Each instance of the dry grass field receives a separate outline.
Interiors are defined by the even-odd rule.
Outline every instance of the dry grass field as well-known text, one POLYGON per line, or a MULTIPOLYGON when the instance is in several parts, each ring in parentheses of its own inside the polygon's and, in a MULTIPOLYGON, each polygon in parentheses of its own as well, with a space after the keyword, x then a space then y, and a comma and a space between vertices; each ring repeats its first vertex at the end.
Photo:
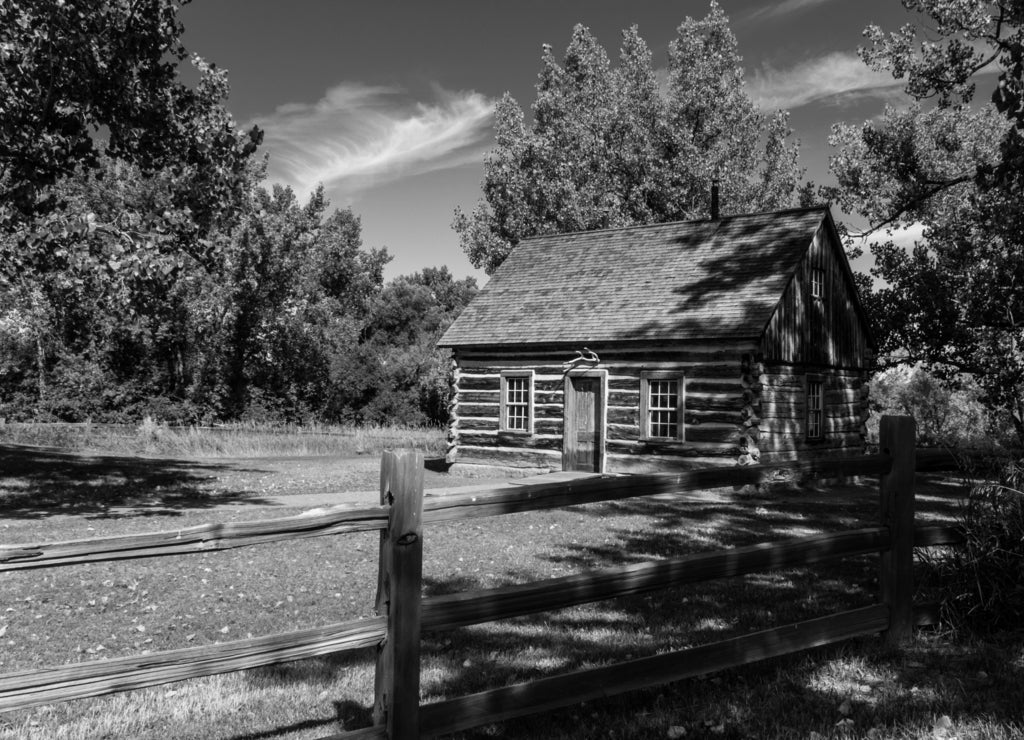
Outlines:
MULTIPOLYGON (((885 651, 871 638, 645 691, 463 733, 464 738, 1014 738, 1024 736, 1024 635, 1006 635, 988 642, 958 640, 937 631, 921 633, 904 651, 885 651)), ((10 573, 0 576, 0 672, 193 646, 370 616, 376 580, 377 536, 372 533, 279 543, 221 552, 10 573)), ((616 600, 424 636, 422 692, 427 701, 704 642, 869 603, 877 586, 873 558, 856 558, 830 566, 778 571, 616 600)), ((877 487, 869 482, 834 490, 809 488, 764 494, 724 491, 719 504, 696 504, 658 497, 430 526, 425 532, 425 591, 432 594, 519 582, 618 564, 856 526, 877 517, 877 487)), ((212 521, 255 519, 298 512, 305 492, 371 491, 376 487, 377 459, 153 459, 72 455, 0 446, 0 542, 9 543, 171 529, 212 521)), ((306 739, 368 724, 373 682, 373 656, 368 652, 287 664, 0 715, 0 740, 141 738, 306 739)), ((921 520, 950 521, 957 516, 958 481, 920 475, 918 507, 921 520)), ((428 472, 428 488, 470 482, 428 472)))

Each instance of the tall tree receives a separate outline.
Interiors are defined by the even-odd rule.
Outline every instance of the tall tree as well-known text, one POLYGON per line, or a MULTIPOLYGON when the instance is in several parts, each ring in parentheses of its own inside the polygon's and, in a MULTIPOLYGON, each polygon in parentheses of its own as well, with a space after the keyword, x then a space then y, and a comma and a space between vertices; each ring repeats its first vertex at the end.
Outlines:
MULTIPOLYGON (((117 327, 122 340, 137 345, 138 329, 152 320, 145 310, 174 311, 170 290, 189 262, 217 262, 215 252, 224 241, 209 238, 214 232, 228 229, 242 209, 261 167, 251 159, 262 137, 257 128, 241 133, 222 104, 228 93, 227 75, 197 57, 190 58, 200 77, 193 87, 180 82, 179 66, 189 55, 181 43, 180 0, 11 0, 0 4, 0 295, 23 317, 30 317, 37 346, 37 374, 41 401, 45 394, 48 351, 78 343, 69 349, 78 355, 103 327, 117 327), (119 312, 134 317, 136 328, 125 333, 131 322, 115 320, 119 312)), ((134 354, 122 352, 129 365, 134 354)))
POLYGON ((437 349, 436 341, 477 292, 476 281, 471 276, 457 281, 446 267, 426 268, 419 272, 394 279, 373 299, 361 330, 358 351, 345 363, 346 371, 338 374, 339 400, 343 416, 376 423, 442 423, 447 420, 448 382, 450 370, 450 351, 437 349))
POLYGON ((830 141, 839 150, 831 165, 840 185, 833 195, 843 209, 863 216, 873 229, 917 226, 924 236, 910 251, 898 247, 890 240, 871 245, 876 259, 875 275, 886 282, 873 299, 880 315, 882 350, 900 350, 948 378, 968 372, 977 380, 988 408, 1007 413, 1024 444, 1024 110, 1024 3, 1008 1, 951 0, 905 0, 903 5, 925 18, 939 38, 918 41, 918 28, 912 23, 889 35, 873 25, 864 32, 872 45, 860 51, 865 62, 906 81, 906 92, 918 102, 904 111, 889 107, 880 119, 860 126, 836 125, 830 141), (975 104, 976 74, 993 66, 1000 72, 988 103, 975 104))
POLYGON ((496 148, 486 157, 482 200, 470 215, 457 209, 453 225, 472 263, 492 273, 521 239, 533 235, 703 217, 708 214, 712 180, 721 182, 725 213, 771 209, 793 204, 801 171, 785 112, 769 116, 758 110, 743 89, 743 72, 735 38, 720 7, 713 1, 708 16, 701 20, 685 19, 669 49, 669 90, 661 94, 649 50, 635 27, 623 31, 618 66, 613 68, 605 51, 587 28, 577 24, 561 64, 545 45, 529 126, 521 106, 507 93, 497 105, 495 113, 496 148))

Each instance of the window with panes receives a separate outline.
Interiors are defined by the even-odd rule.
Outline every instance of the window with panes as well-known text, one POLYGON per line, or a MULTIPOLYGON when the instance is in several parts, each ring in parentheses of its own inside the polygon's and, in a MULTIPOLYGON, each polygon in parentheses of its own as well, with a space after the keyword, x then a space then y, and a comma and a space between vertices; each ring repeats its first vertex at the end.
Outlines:
POLYGON ((824 428, 824 379, 820 376, 808 375, 806 381, 806 433, 808 439, 823 439, 824 428))
POLYGON ((641 381, 641 421, 643 425, 642 434, 643 438, 653 440, 682 440, 684 431, 683 416, 683 377, 678 375, 669 373, 644 372, 641 381))
POLYGON ((505 431, 527 433, 532 433, 532 390, 533 380, 532 373, 508 373, 502 375, 501 402, 501 430, 505 431))
POLYGON ((824 298, 825 274, 825 270, 818 268, 813 268, 811 271, 811 295, 815 298, 824 298))

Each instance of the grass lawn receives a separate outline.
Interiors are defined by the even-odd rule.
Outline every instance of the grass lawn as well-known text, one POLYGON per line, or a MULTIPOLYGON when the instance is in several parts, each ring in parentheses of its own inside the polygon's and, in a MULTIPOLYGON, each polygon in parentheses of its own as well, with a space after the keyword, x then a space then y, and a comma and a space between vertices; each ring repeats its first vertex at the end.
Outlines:
MULTIPOLYGON (((877 639, 866 639, 507 723, 491 725, 458 736, 468 738, 763 738, 778 737, 1007 738, 1024 736, 1024 636, 1018 634, 987 642, 957 642, 924 632, 902 651, 885 651, 877 639)), ((0 576, 0 672, 140 653, 284 631, 371 615, 376 578, 377 534, 370 533, 273 544, 224 552, 10 573, 0 576)), ((877 587, 874 558, 855 558, 830 566, 774 571, 424 636, 422 692, 426 701, 696 644, 870 603, 877 587)), ((737 492, 719 504, 688 504, 670 498, 640 499, 430 526, 425 532, 425 590, 432 594, 552 577, 588 569, 874 523, 877 516, 876 486, 843 486, 842 495, 809 489, 765 496, 737 492)), ((177 683, 136 692, 0 715, 0 739, 67 738, 315 738, 368 724, 373 682, 373 655, 368 651, 177 683)), ((252 505, 253 475, 288 489, 288 472, 255 461, 244 475, 233 466, 175 461, 164 479, 92 469, 89 480, 76 481, 57 456, 0 478, 0 542, 9 543, 186 527, 215 519, 251 519, 295 513, 296 509, 252 505), (210 508, 210 491, 251 504, 210 508), (126 506, 89 506, 90 497, 112 497, 126 506), (162 505, 130 506, 156 498, 162 505)), ((946 522, 955 516, 956 483, 936 476, 920 477, 919 518, 946 522)), ((364 486, 361 472, 347 484, 364 486)))

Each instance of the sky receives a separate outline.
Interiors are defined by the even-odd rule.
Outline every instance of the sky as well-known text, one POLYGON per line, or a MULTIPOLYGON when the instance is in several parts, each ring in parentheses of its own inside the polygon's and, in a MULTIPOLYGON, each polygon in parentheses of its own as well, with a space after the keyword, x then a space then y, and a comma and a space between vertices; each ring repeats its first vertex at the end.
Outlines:
MULTIPOLYGON (((227 71, 232 90, 227 106, 240 126, 257 125, 265 131, 264 150, 269 156, 268 180, 288 185, 303 197, 321 182, 334 207, 350 207, 362 220, 364 247, 385 247, 394 258, 385 273, 386 279, 445 264, 457 278, 474 275, 482 285, 487 277, 468 262, 450 225, 456 206, 470 212, 480 198, 484 156, 493 146, 493 104, 507 91, 527 110, 532 102, 543 44, 550 44, 561 59, 575 24, 584 23, 616 59, 621 30, 635 24, 652 51, 656 68, 667 67, 667 46, 684 18, 706 16, 709 2, 637 0, 407 0, 194 0, 181 11, 186 48, 227 71)), ((900 102, 902 89, 889 77, 870 71, 855 54, 869 22, 893 30, 913 19, 896 0, 784 0, 772 3, 746 0, 721 0, 743 57, 748 93, 766 109, 789 109, 807 178, 821 184, 829 182, 827 136, 833 122, 859 123, 879 114, 886 102, 900 102)))

